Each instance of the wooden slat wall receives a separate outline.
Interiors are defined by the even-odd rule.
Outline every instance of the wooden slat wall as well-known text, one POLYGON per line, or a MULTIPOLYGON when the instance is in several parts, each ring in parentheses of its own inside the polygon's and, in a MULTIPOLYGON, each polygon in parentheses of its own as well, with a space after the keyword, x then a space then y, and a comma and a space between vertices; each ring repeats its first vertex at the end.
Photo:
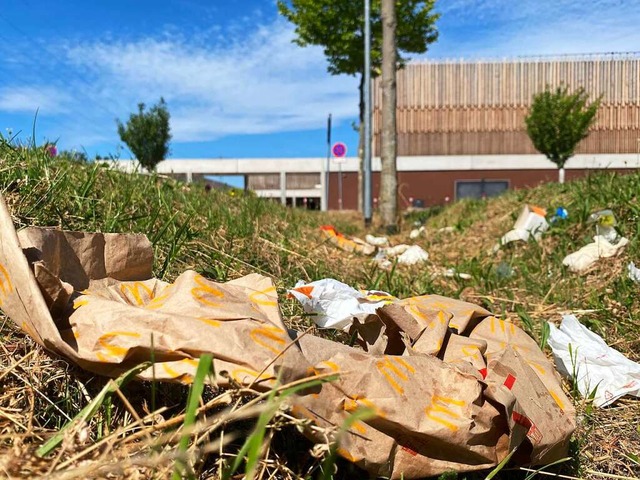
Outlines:
POLYGON ((312 189, 321 182, 321 177, 319 173, 288 173, 286 178, 287 188, 290 189, 312 189))
MULTIPOLYGON (((584 87, 592 99, 602 95, 602 104, 591 134, 580 144, 579 151, 585 153, 636 153, 640 149, 640 55, 629 54, 575 58, 541 59, 519 59, 510 61, 478 62, 431 62, 410 64, 398 73, 398 155, 494 154, 535 153, 525 131, 524 119, 534 95, 549 86, 554 87, 564 84, 571 88, 584 87)), ((377 80, 374 85, 374 133, 376 153, 379 135, 381 91, 377 80)))
POLYGON ((251 174, 247 175, 247 188, 251 190, 274 189, 280 189, 280 174, 276 173, 275 174, 268 173, 264 174, 251 174))

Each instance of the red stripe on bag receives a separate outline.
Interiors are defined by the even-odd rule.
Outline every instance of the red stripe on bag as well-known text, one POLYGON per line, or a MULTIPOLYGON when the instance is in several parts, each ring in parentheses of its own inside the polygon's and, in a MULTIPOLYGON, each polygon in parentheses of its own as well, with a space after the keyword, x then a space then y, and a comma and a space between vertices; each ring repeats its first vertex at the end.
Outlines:
POLYGON ((517 378, 510 374, 509 373, 505 380, 503 385, 507 387, 510 391, 511 390, 517 378))
POLYGON ((512 418, 515 423, 525 428, 530 429, 533 425, 531 421, 525 416, 513 410, 512 414, 512 418))

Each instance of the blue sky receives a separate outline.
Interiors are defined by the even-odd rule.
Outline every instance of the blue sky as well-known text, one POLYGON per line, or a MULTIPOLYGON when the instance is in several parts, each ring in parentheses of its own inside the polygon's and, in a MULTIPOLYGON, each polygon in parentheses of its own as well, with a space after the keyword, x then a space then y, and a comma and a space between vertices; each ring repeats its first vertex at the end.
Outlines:
MULTIPOLYGON (((115 118, 126 119, 140 101, 151 105, 164 95, 172 116, 172 158, 259 157, 292 157, 323 156, 326 152, 326 115, 333 113, 333 139, 345 141, 353 154, 358 137, 352 127, 357 115, 357 81, 353 77, 328 75, 320 48, 301 48, 291 43, 294 28, 278 16, 274 0, 137 0, 85 1, 15 0, 3 3, 0 15, 0 130, 6 137, 8 128, 23 139, 30 138, 37 109, 36 141, 56 140, 62 149, 85 149, 90 156, 119 152, 124 159, 130 156, 117 137, 115 118)), ((425 58, 481 58, 527 55, 625 51, 640 50, 640 2, 636 0, 443 0, 438 3, 440 38, 425 58)))

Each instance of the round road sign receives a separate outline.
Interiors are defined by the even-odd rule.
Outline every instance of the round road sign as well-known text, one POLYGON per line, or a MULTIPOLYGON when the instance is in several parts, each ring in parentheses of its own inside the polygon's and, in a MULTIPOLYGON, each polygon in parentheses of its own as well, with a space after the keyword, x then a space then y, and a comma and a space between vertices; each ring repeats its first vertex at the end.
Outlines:
POLYGON ((338 142, 333 145, 331 150, 334 157, 341 158, 341 157, 345 157, 347 152, 347 148, 345 144, 341 142, 338 142))

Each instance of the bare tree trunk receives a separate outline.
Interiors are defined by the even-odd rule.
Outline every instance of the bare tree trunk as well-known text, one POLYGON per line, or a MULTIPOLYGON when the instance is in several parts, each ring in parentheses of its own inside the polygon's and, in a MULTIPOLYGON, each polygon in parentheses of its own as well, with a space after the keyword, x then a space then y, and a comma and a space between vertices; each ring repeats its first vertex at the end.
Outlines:
POLYGON ((558 171, 558 180, 560 184, 564 184, 565 182, 565 171, 564 167, 560 167, 558 171))
POLYGON ((359 160, 358 177, 358 212, 364 212, 364 121, 364 73, 362 72, 360 76, 359 95, 359 127, 358 125, 359 132, 358 155, 359 160))
POLYGON ((382 0, 381 5, 382 34, 382 71, 381 86, 382 92, 381 119, 381 177, 380 210, 383 224, 388 233, 395 233, 398 229, 397 204, 397 181, 396 160, 397 154, 396 109, 396 91, 396 24, 395 0, 382 0))

